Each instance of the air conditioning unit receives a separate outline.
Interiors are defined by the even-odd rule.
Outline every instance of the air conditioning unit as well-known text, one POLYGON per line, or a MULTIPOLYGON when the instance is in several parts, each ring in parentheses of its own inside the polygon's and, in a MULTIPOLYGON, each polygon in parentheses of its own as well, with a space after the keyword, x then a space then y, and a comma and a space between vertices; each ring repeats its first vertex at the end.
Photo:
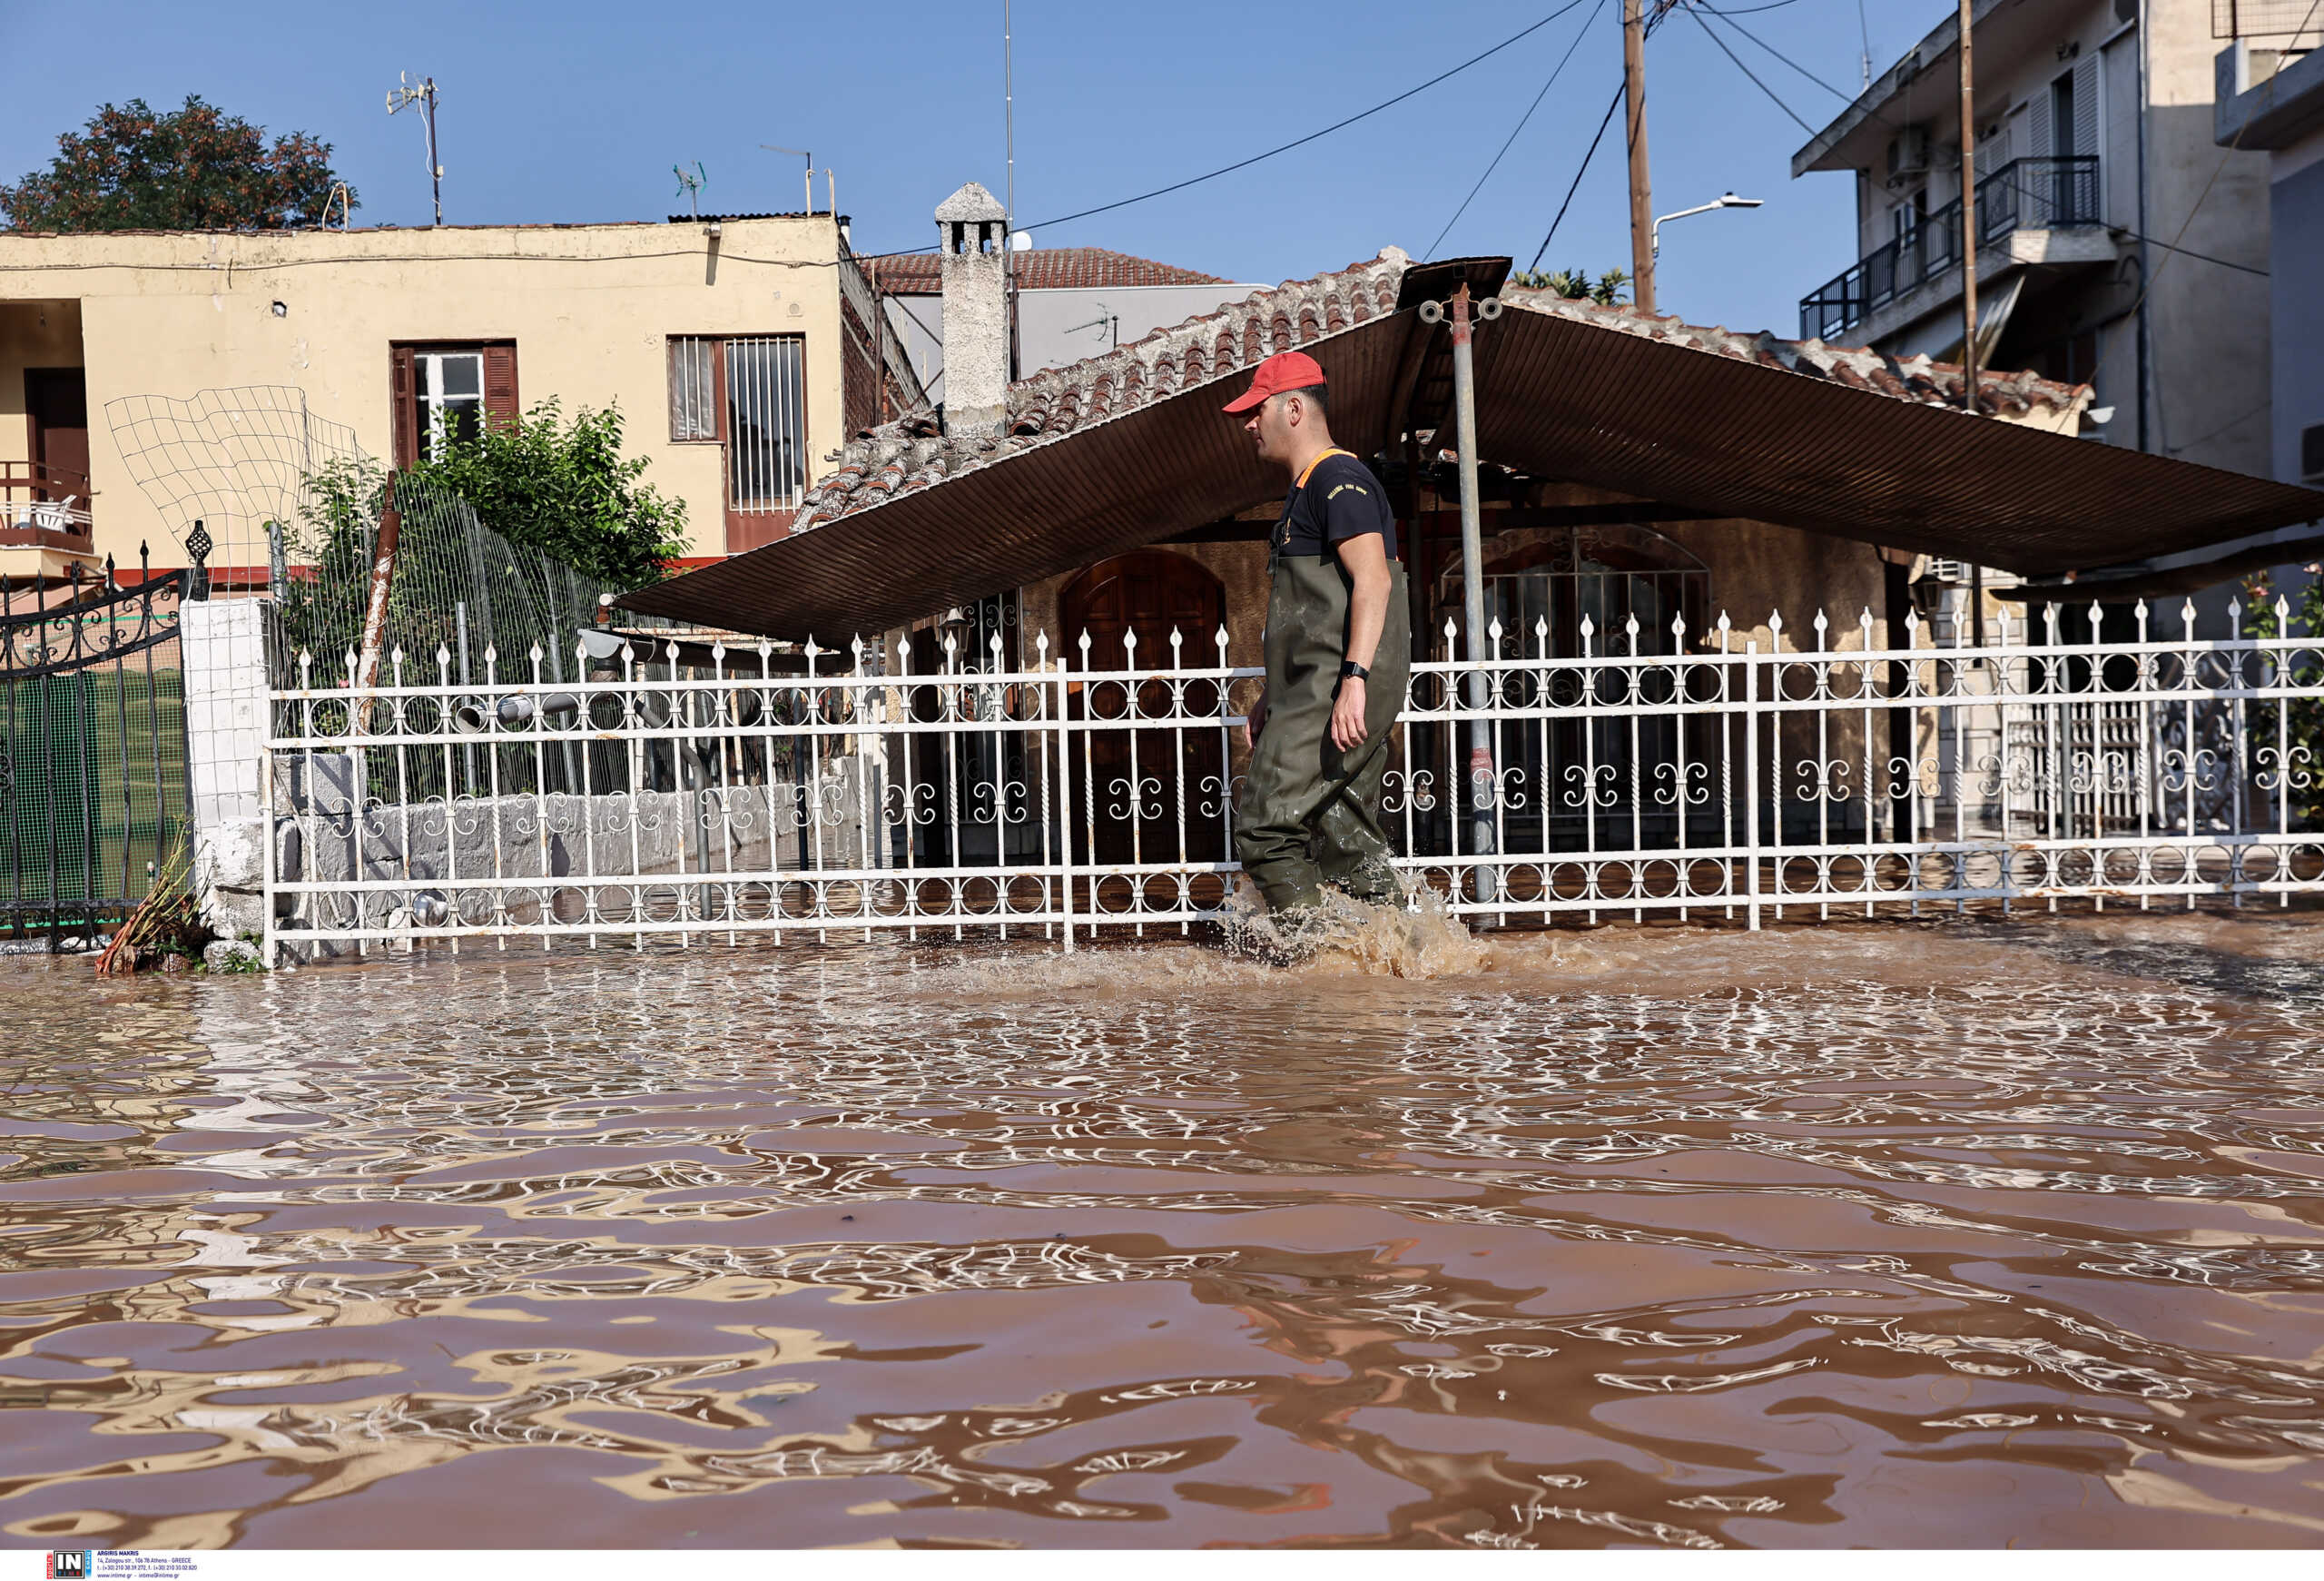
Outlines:
POLYGON ((1910 176, 1924 174, 1930 169, 1932 141, 1927 125, 1913 124, 1902 127, 1887 144, 1887 178, 1893 181, 1910 176))

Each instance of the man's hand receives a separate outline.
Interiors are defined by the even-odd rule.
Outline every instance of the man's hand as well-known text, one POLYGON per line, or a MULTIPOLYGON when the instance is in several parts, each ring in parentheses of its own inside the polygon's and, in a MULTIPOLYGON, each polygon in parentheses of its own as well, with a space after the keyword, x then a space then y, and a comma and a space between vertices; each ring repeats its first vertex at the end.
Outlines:
POLYGON ((1242 730, 1243 744, 1247 751, 1253 747, 1258 736, 1264 729, 1268 709, 1266 692, 1264 684, 1247 711, 1246 722, 1242 730))
POLYGON ((1363 678, 1350 676, 1340 681, 1330 723, 1329 738, 1341 752, 1354 751, 1366 738, 1366 684, 1363 678))

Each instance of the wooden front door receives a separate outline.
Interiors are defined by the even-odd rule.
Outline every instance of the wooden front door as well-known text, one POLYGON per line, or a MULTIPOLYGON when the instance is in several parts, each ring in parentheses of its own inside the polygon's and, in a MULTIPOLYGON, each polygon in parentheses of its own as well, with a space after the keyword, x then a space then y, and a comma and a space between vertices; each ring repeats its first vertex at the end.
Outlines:
MULTIPOLYGON (((1071 827, 1078 861, 1171 863, 1186 861, 1224 860, 1225 753, 1218 726, 1188 726, 1091 731, 1086 758, 1076 741, 1071 827), (1089 853, 1090 805, 1094 795, 1096 851, 1089 853)), ((1128 636, 1135 632, 1137 669, 1168 668, 1173 628, 1181 635, 1180 661, 1191 667, 1217 664, 1216 636, 1225 618, 1225 593, 1219 580, 1199 562, 1181 555, 1154 549, 1120 556, 1088 567, 1060 590, 1060 621, 1072 667, 1082 668, 1081 635, 1089 635, 1088 667, 1099 671, 1130 668, 1128 636)), ((1130 687, 1121 683, 1079 684, 1072 687, 1076 717, 1122 718, 1130 711, 1130 687)), ((1137 713, 1161 716, 1172 707, 1168 686, 1148 681, 1137 688, 1137 713)), ((1205 682, 1187 687, 1183 713, 1216 713, 1220 700, 1216 687, 1205 682)))
POLYGON ((84 369, 25 369, 25 375, 32 460, 46 469, 45 486, 39 490, 42 498, 59 501, 73 496, 81 509, 88 509, 90 451, 84 369))

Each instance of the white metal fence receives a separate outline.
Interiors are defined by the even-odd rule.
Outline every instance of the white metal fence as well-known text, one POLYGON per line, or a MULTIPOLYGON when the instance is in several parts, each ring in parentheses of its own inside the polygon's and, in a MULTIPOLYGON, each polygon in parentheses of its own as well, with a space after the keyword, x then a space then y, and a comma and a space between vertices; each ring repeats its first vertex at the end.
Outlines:
MULTIPOLYGON (((1231 831, 1245 753, 1239 732, 1260 672, 1227 664, 1225 632, 1094 670, 1087 637, 1062 654, 1042 634, 1009 669, 999 634, 973 656, 947 642, 940 670, 914 672, 905 641, 828 648, 626 647, 610 662, 485 654, 481 682, 459 680, 449 654, 395 655, 379 687, 359 692, 350 655, 328 672, 301 655, 296 687, 272 695, 269 746, 271 950, 499 936, 634 943, 896 931, 915 937, 1036 932, 1070 945, 1098 932, 1180 930, 1216 916, 1234 881, 1231 831)), ((1818 616, 1802 641, 1777 618, 1748 635, 1722 618, 1709 632, 1579 629, 1575 652, 1558 654, 1543 622, 1528 637, 1494 630, 1492 664, 1415 663, 1384 798, 1400 869, 1480 923, 1670 913, 1761 920, 2089 900, 2189 904, 2324 889, 2324 835, 2307 825, 2324 665, 2316 636, 2195 640, 2191 608, 2170 637, 2140 608, 2135 640, 2099 642, 2097 611, 2000 627, 1993 647, 1930 646, 1915 623, 1896 649, 1876 648, 1869 614, 1842 632, 1818 616), (1493 763, 1472 762, 1468 725, 1489 721, 1493 763)))

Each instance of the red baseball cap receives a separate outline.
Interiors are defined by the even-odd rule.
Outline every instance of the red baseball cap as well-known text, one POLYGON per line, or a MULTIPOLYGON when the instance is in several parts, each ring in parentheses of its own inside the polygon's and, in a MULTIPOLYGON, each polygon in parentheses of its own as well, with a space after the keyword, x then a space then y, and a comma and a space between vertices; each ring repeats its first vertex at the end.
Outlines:
POLYGON ((1255 408, 1275 394, 1327 383, 1319 363, 1304 352, 1291 351, 1268 356, 1256 369, 1247 393, 1222 408, 1227 413, 1240 413, 1255 408))

